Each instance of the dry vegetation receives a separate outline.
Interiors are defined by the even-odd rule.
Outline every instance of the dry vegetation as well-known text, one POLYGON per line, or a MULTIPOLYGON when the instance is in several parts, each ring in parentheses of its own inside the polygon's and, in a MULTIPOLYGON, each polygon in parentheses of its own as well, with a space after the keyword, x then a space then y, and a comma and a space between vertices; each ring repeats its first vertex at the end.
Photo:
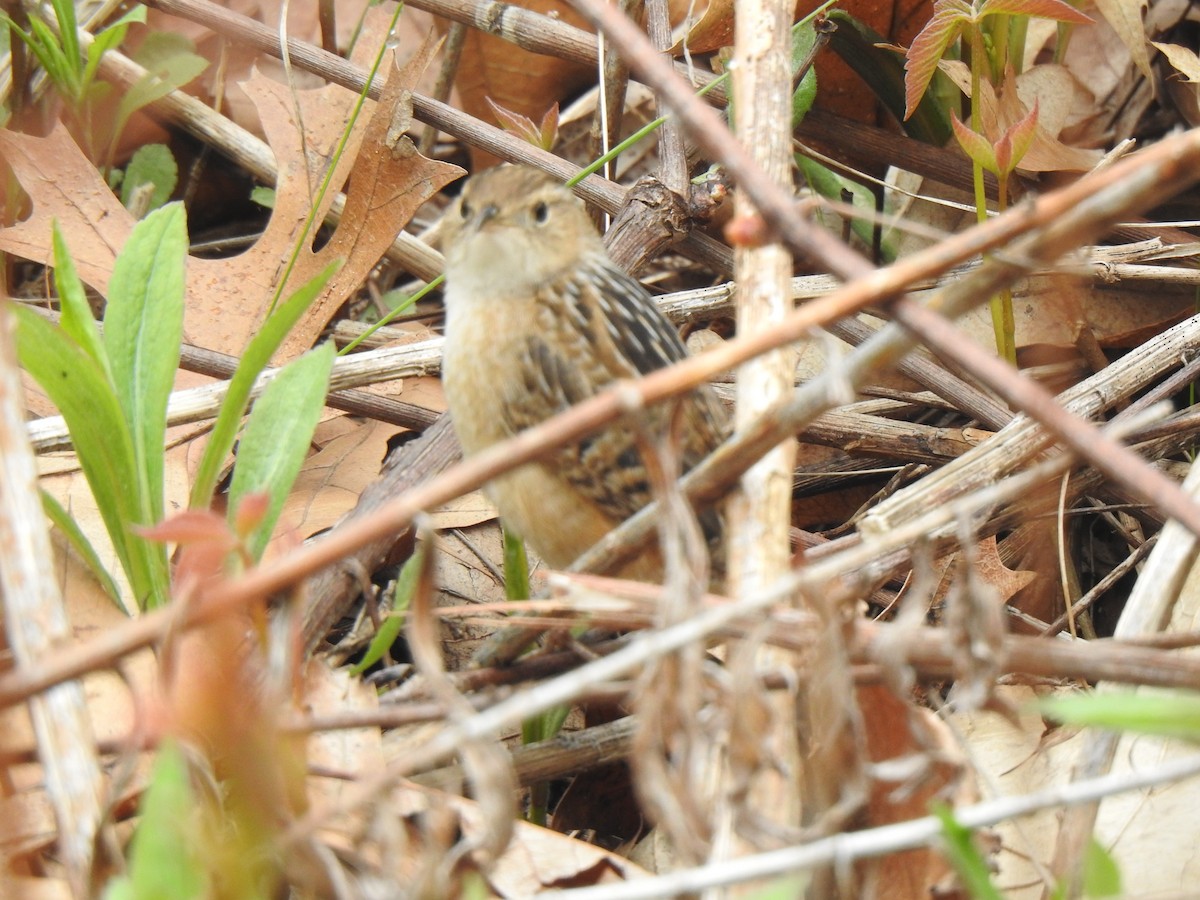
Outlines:
MULTIPOLYGON (((147 17, 95 62, 100 88, 69 98, 14 36, 0 87, 10 120, 0 134, 6 299, 0 318, 0 567, 8 650, 1 678, 0 895, 48 897, 519 896, 656 897, 737 884, 743 895, 880 898, 1117 895, 1167 897, 1194 891, 1196 686, 1196 493, 1197 254, 1199 19, 1187 2, 1085 4, 1091 23, 1047 0, 994 6, 1025 33, 1020 77, 1000 66, 973 82, 971 32, 923 31, 934 7, 847 2, 843 8, 910 53, 906 97, 901 58, 833 15, 816 29, 816 104, 792 125, 790 47, 739 32, 738 142, 725 124, 734 3, 647 3, 643 31, 598 0, 538 0, 503 12, 473 0, 410 0, 393 25, 395 4, 292 2, 289 53, 279 60, 279 6, 268 1, 149 0, 147 17), (437 217, 461 175, 508 159, 541 167, 565 179, 658 115, 670 119, 576 189, 610 225, 610 255, 649 283, 695 353, 692 360, 596 398, 464 464, 440 395, 437 217), (534 601, 506 599, 504 539, 481 487, 498 473, 708 379, 738 411, 735 437, 567 573, 533 572, 534 601), (682 553, 693 509, 732 492, 729 587, 708 594, 682 553), (941 141, 917 140, 940 113, 920 110, 902 127, 842 60, 876 53, 911 110, 940 59, 941 141), (174 234, 191 243, 185 271, 155 282, 133 327, 111 311, 141 262, 167 255, 174 234), (177 213, 135 189, 133 151, 162 141, 178 164, 177 213), (662 587, 604 578, 656 534, 668 551, 662 587), (1097 696, 1114 732, 1056 723, 1038 699, 1097 696), (285 367, 234 445, 258 363, 285 367), (184 73, 187 52, 147 54, 161 33, 188 36, 205 73, 184 73), (152 419, 159 397, 167 418, 118 440, 129 403, 152 419), (158 69, 161 88, 115 129, 147 80, 135 57, 158 69), (119 385, 112 407, 69 388, 90 378, 119 385), (84 446, 100 454, 116 489, 100 491, 84 446), (253 185, 274 187, 269 210, 249 201, 253 185), (55 226, 88 293, 73 288, 55 226), (982 197, 1009 212, 975 224, 982 197), (37 488, 62 509, 47 518, 37 488)), ((738 22, 784 21, 791 9, 739 0, 738 22)), ((76 4, 92 34, 116 18, 110 4, 76 4)), ((942 0, 939 21, 959 28, 972 7, 942 0)), ((2 8, 32 31, 17 2, 2 8)))

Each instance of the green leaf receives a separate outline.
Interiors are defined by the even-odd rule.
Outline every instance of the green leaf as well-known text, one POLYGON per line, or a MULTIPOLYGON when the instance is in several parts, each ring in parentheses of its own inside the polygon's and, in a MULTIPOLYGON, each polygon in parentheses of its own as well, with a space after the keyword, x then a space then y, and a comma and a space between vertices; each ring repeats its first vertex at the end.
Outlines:
POLYGON ((1093 837, 1089 840, 1084 861, 1084 895, 1090 898, 1113 897, 1124 895, 1120 870, 1115 859, 1093 837))
POLYGON ((53 226, 54 280, 60 301, 61 309, 60 325, 66 334, 91 356, 103 371, 111 383, 111 377, 107 355, 82 283, 56 221, 53 226))
POLYGON ((944 804, 937 804, 932 812, 941 822, 944 853, 957 872, 965 887, 968 895, 976 900, 1003 900, 1002 896, 993 884, 988 866, 975 844, 970 830, 964 827, 954 818, 952 810, 944 804))
POLYGON ((276 201, 276 192, 274 188, 270 188, 263 186, 255 186, 251 191, 250 198, 252 201, 267 209, 274 209, 276 201))
POLYGON ((230 383, 193 482, 189 503, 191 509, 205 509, 210 505, 220 469, 232 448, 255 381, 290 330, 324 288, 329 279, 342 263, 335 261, 275 309, 249 343, 230 383))
MULTIPOLYGON (((75 105, 80 97, 80 84, 78 66, 72 66, 71 60, 64 52, 56 36, 45 23, 34 17, 29 22, 30 29, 26 43, 38 58, 55 87, 68 103, 75 105)), ((23 32, 17 31, 23 36, 23 32)))
POLYGON ((196 833, 198 817, 197 805, 190 783, 186 761, 178 746, 172 740, 161 744, 149 785, 142 797, 140 806, 141 818, 131 842, 128 874, 112 883, 105 893, 106 900, 190 900, 211 895, 211 883, 197 852, 196 833))
POLYGON ((502 526, 503 548, 503 559, 506 596, 507 600, 524 600, 531 597, 528 562, 524 542, 516 533, 502 526))
POLYGON ((149 144, 138 148, 129 161, 123 179, 121 196, 123 205, 132 210, 135 201, 142 191, 150 189, 151 193, 143 208, 149 211, 161 207, 168 199, 175 188, 178 178, 178 166, 169 148, 162 144, 149 144))
POLYGON ((145 567, 145 551, 137 548, 140 539, 128 531, 127 524, 136 520, 138 485, 132 441, 127 424, 108 378, 93 358, 60 329, 25 307, 14 306, 13 313, 17 321, 16 338, 20 363, 49 396, 64 417, 84 472, 117 554, 140 603, 150 593, 153 581, 145 567))
MULTIPOLYGON (((817 161, 798 153, 794 155, 796 164, 811 189, 821 196, 834 201, 844 202, 843 191, 850 191, 854 207, 864 210, 864 216, 851 219, 850 227, 856 237, 869 247, 875 240, 873 218, 875 211, 875 196, 866 187, 834 171, 817 161)), ((884 246, 879 249, 886 260, 894 257, 894 247, 884 246)), ((834 224, 827 219, 825 211, 818 210, 817 215, 828 225, 834 224)), ((835 227, 841 227, 839 222, 835 227)))
POLYGON ((994 174, 1001 174, 993 145, 986 137, 977 133, 953 116, 951 120, 956 140, 970 159, 982 168, 994 174))
POLYGON ((128 612, 121 598, 118 585, 104 566, 94 548, 75 520, 51 494, 41 491, 43 509, 50 522, 60 530, 91 572, 105 592, 119 609, 128 612))
POLYGON ((186 37, 168 32, 152 32, 137 52, 136 61, 149 71, 144 76, 128 88, 118 104, 113 131, 115 141, 134 112, 158 100, 197 77, 208 67, 208 61, 194 52, 194 45, 186 37))
POLYGON ((144 23, 146 19, 146 7, 139 5, 129 10, 117 20, 96 34, 92 42, 87 49, 87 59, 82 78, 82 82, 85 88, 94 81, 96 71, 104 53, 120 45, 124 40, 130 23, 144 23))
POLYGON ((1200 694, 1142 692, 1138 693, 1111 693, 1049 698, 1042 700, 1039 705, 1045 715, 1060 722, 1193 740, 1200 740, 1200 694))
POLYGON ((240 501, 249 493, 263 491, 270 497, 268 512, 246 540, 251 556, 257 560, 267 545, 284 502, 306 456, 322 410, 336 352, 332 342, 328 342, 285 365, 267 386, 251 413, 240 444, 230 491, 229 509, 231 523, 235 519, 240 501))
POLYGON ((386 616, 371 641, 361 661, 351 668, 351 674, 362 674, 371 666, 380 661, 398 638, 405 622, 404 612, 409 608, 423 563, 424 546, 418 544, 413 553, 402 567, 392 590, 392 601, 390 613, 386 616))
POLYGON ((180 357, 185 288, 185 264, 188 242, 183 205, 172 204, 155 211, 136 225, 115 263, 110 283, 104 337, 113 376, 113 385, 134 442, 141 506, 140 524, 155 524, 163 518, 163 463, 165 448, 166 411, 180 357))
POLYGON ((73 0, 52 0, 52 6, 54 10, 59 32, 58 38, 65 56, 71 61, 73 69, 78 76, 82 69, 82 56, 78 39, 76 18, 73 0))
MULTIPOLYGON (((794 90, 792 98, 792 129, 796 128, 813 105, 817 91, 817 76, 815 66, 810 66, 794 90)), ((810 20, 792 29, 792 61, 793 79, 801 64, 806 60, 816 41, 816 29, 810 20)))

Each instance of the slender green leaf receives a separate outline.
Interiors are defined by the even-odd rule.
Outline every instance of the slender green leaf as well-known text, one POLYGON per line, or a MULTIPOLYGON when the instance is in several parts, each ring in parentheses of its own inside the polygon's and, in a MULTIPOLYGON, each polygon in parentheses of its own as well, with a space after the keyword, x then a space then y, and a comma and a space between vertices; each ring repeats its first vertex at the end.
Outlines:
POLYGON ((952 810, 944 804, 938 804, 933 811, 942 824, 943 849, 948 860, 954 867, 965 887, 969 896, 978 900, 1003 900, 1002 896, 992 882, 989 867, 974 842, 971 830, 963 826, 954 818, 952 810))
POLYGON ((81 73, 83 63, 77 31, 77 22, 73 0, 52 0, 52 5, 54 10, 59 32, 58 39, 64 54, 70 61, 77 78, 81 73))
POLYGON ((153 32, 139 50, 135 60, 147 70, 147 74, 136 82, 124 93, 117 107, 115 132, 119 134, 133 113, 188 83, 201 74, 208 67, 208 60, 194 52, 194 45, 186 37, 168 32, 153 32))
POLYGON ((391 592, 392 598, 391 610, 383 620, 360 661, 351 668, 351 674, 362 674, 371 666, 380 661, 395 642, 402 631, 405 620, 404 612, 409 608, 423 563, 422 555, 425 551, 423 545, 418 544, 413 553, 402 567, 391 592))
POLYGON ((65 333, 92 357, 111 382, 107 355, 83 285, 56 221, 53 226, 54 280, 60 298, 61 312, 60 324, 65 333))
POLYGON ((104 335, 116 393, 133 438, 139 485, 142 524, 154 524, 163 518, 163 468, 167 405, 180 357, 185 288, 184 271, 188 243, 183 205, 174 203, 155 211, 136 225, 115 263, 110 284, 104 335))
POLYGON ((250 342, 230 383, 193 482, 189 506, 194 509, 206 508, 210 505, 220 469, 232 448, 255 381, 290 330, 324 288, 328 280, 342 263, 334 262, 291 296, 287 301, 276 308, 250 342))
POLYGON ((113 883, 105 893, 106 900, 191 900, 212 895, 209 877, 198 854, 196 836, 199 814, 184 755, 172 740, 160 746, 149 786, 143 794, 140 807, 141 817, 131 842, 128 874, 113 883))
POLYGON ((1163 693, 1141 692, 1137 693, 1110 693, 1048 698, 1039 704, 1044 714, 1061 722, 1194 740, 1200 740, 1200 693, 1163 693))
POLYGON ((41 496, 44 511, 50 521, 60 530, 91 572, 105 592, 113 601, 116 606, 126 612, 131 612, 124 606, 118 585, 104 566, 94 548, 76 521, 53 496, 43 490, 41 496))
POLYGON ((76 448, 81 465, 117 553, 140 602, 149 594, 152 583, 140 552, 133 547, 140 540, 128 531, 127 524, 136 521, 138 484, 132 440, 125 419, 109 381, 94 359, 64 332, 27 308, 15 306, 17 348, 21 365, 40 384, 63 415, 76 448))
MULTIPOLYGON (((72 104, 78 103, 79 94, 79 73, 72 66, 53 32, 45 24, 35 17, 29 20, 30 30, 26 39, 27 44, 37 57, 57 90, 72 104)), ((18 34, 25 38, 25 33, 18 30, 18 34)))
POLYGON ((97 33, 87 50, 87 58, 82 77, 82 82, 85 88, 94 81, 96 71, 104 53, 120 45, 124 40, 130 23, 144 23, 146 19, 146 8, 141 5, 136 5, 124 14, 118 20, 97 33))
POLYGON ((524 543, 520 536, 506 528, 502 528, 503 544, 503 558, 506 596, 507 600, 524 600, 531 597, 528 561, 524 543))
POLYGON ((250 415, 240 445, 230 491, 230 521, 234 521, 241 499, 251 492, 265 491, 271 499, 268 511, 246 541, 252 557, 258 559, 266 546, 285 500, 306 456, 322 410, 336 351, 331 341, 292 361, 281 369, 265 389, 250 415))
POLYGON ((1124 894, 1120 869, 1116 861, 1093 836, 1087 846, 1084 862, 1084 895, 1089 898, 1118 897, 1124 894))

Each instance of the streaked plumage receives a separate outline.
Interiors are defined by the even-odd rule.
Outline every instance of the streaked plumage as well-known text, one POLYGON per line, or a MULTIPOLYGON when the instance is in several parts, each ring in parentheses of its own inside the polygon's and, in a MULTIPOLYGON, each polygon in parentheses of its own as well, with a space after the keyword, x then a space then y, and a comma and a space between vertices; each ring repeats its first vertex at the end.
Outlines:
MULTIPOLYGON (((468 455, 564 410, 619 380, 652 372, 687 356, 678 334, 641 285, 611 262, 581 203, 559 183, 536 170, 505 166, 472 178, 443 220, 447 265, 447 335, 443 379, 456 430, 468 455)), ((550 566, 563 567, 650 500, 650 491, 631 422, 620 421, 577 445, 559 450, 540 463, 524 467, 492 484, 491 494, 502 516, 550 566)), ((720 441, 727 417, 710 390, 702 390, 684 399, 682 466, 690 469, 720 441)), ((653 434, 665 431, 672 409, 667 404, 644 412, 653 434)), ((647 577, 645 566, 632 572, 647 577)), ((705 530, 715 530, 715 517, 705 530)))

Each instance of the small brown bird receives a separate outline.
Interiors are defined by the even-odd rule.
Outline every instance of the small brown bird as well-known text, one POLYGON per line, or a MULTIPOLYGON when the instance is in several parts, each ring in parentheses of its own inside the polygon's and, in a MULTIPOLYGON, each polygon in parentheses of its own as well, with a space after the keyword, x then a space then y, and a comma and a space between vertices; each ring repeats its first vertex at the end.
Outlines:
MULTIPOLYGON (((684 359, 687 353, 677 333, 641 284, 612 263, 581 202, 561 183, 535 169, 504 165, 471 178, 442 221, 446 262, 446 339, 442 378, 457 434, 468 456, 539 423, 622 379, 634 378, 684 359)), ((619 420, 597 434, 494 481, 488 490, 502 517, 551 567, 563 568, 652 498, 633 423, 619 420)), ((722 439, 727 416, 712 392, 704 388, 683 399, 681 461, 684 471, 696 465, 722 439)), ((667 404, 643 412, 654 435, 665 433, 672 412, 667 404)), ((653 578, 659 562, 646 559, 622 570, 629 577, 653 578)), ((719 526, 711 515, 703 521, 711 543, 719 526)))

